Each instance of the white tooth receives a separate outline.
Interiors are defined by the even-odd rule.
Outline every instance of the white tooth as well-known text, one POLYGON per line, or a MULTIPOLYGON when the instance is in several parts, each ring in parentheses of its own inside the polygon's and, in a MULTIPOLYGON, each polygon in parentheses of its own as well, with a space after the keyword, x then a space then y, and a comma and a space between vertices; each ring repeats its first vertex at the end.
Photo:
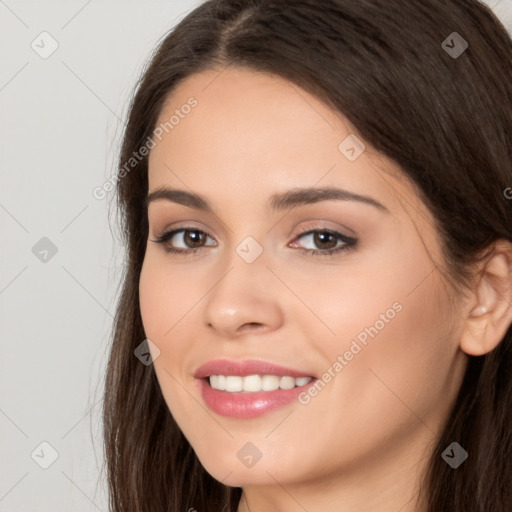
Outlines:
POLYGON ((290 376, 284 376, 280 378, 279 388, 286 390, 287 389, 291 389, 295 387, 295 378, 290 376))
POLYGON ((262 378, 262 390, 265 391, 271 391, 279 389, 280 377, 273 375, 264 375, 262 378))
POLYGON ((226 377, 223 375, 218 375, 217 378, 217 382, 218 386, 217 389, 220 390, 225 390, 226 388, 226 377))
POLYGON ((229 392, 237 392, 242 391, 243 386, 242 383, 242 377, 238 376, 226 376, 225 381, 225 390, 229 392))
POLYGON ((251 375, 243 378, 243 391, 252 392, 256 392, 261 391, 261 377, 258 375, 251 375))
POLYGON ((238 392, 242 391, 247 392, 272 391, 279 389, 287 390, 299 386, 303 386, 309 383, 313 379, 310 377, 304 377, 296 378, 289 376, 261 375, 251 375, 243 377, 239 376, 211 375, 209 381, 212 388, 218 390, 224 390, 230 392, 238 392))
POLYGON ((299 377, 301 378, 296 378, 295 381, 296 386, 301 386, 305 385, 311 381, 311 377, 299 377))

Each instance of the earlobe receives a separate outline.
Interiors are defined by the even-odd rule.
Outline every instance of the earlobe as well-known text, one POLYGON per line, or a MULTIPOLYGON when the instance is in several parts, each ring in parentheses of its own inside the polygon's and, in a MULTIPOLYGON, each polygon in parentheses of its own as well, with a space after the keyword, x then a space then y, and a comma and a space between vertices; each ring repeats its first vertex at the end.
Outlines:
POLYGON ((460 341, 460 348, 469 355, 480 356, 492 351, 501 341, 512 324, 512 245, 503 239, 496 243, 493 251, 485 263, 475 281, 477 283, 473 295, 473 301, 469 303, 467 317, 465 321, 460 341))

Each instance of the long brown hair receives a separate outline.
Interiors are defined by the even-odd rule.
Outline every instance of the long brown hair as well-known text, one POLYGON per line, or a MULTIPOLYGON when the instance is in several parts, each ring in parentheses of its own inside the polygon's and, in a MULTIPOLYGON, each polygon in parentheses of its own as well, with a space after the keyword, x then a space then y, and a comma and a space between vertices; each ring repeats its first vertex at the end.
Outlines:
MULTIPOLYGON (((223 486, 206 472, 174 420, 162 396, 152 365, 144 366, 134 355, 134 350, 145 338, 139 307, 138 284, 149 231, 144 201, 148 191, 147 156, 126 172, 126 164, 152 134, 165 99, 181 80, 202 70, 236 65, 279 75, 311 93, 345 116, 372 146, 396 162, 418 189, 418 194, 433 213, 442 238, 448 278, 459 291, 469 285, 471 265, 498 239, 512 240, 512 203, 502 192, 512 185, 512 42, 506 30, 486 5, 474 0, 208 0, 185 17, 160 43, 137 85, 131 104, 120 156, 116 195, 121 216, 121 230, 127 252, 125 273, 115 319, 113 340, 106 378, 103 413, 106 465, 112 512, 210 511, 236 512, 242 489, 223 486), (469 45, 461 55, 452 55, 442 43, 456 31, 469 45)), ((456 403, 435 448, 422 488, 430 512, 510 512, 512 508, 512 327, 496 349, 483 356, 470 358, 456 403), (468 461, 455 470, 442 459, 441 452, 455 440, 469 453, 468 461)))

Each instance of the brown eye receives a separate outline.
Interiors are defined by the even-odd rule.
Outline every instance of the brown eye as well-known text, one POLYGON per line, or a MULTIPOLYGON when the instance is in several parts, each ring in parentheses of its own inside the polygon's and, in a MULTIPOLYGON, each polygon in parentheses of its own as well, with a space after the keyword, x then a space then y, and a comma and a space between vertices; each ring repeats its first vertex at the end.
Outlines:
POLYGON ((186 230, 183 239, 184 243, 189 247, 196 247, 201 246, 204 241, 206 237, 205 233, 198 230, 194 231, 186 230))
POLYGON ((293 245, 296 247, 299 246, 300 251, 304 254, 321 255, 327 256, 332 255, 349 250, 356 246, 358 240, 346 236, 336 231, 328 229, 316 229, 298 234, 296 240, 293 245), (300 244, 305 244, 305 247, 300 244), (309 245, 314 247, 307 247, 309 245))
POLYGON ((328 232, 324 232, 318 231, 314 233, 313 241, 315 245, 316 245, 321 249, 331 249, 337 246, 337 240, 333 233, 328 232))
POLYGON ((205 244, 207 238, 212 238, 202 230, 189 228, 180 228, 163 234, 155 240, 151 241, 164 245, 167 251, 177 253, 195 252, 196 251, 207 245, 216 245, 215 243, 211 244, 205 244))

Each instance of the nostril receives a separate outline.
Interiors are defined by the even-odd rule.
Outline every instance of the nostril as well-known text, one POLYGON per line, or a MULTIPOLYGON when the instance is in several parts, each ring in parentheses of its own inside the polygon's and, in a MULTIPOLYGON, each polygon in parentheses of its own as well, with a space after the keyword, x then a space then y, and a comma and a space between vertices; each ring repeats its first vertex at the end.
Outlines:
POLYGON ((249 329, 253 330, 257 328, 264 328, 263 324, 256 322, 249 322, 244 324, 238 329, 241 330, 249 329))

